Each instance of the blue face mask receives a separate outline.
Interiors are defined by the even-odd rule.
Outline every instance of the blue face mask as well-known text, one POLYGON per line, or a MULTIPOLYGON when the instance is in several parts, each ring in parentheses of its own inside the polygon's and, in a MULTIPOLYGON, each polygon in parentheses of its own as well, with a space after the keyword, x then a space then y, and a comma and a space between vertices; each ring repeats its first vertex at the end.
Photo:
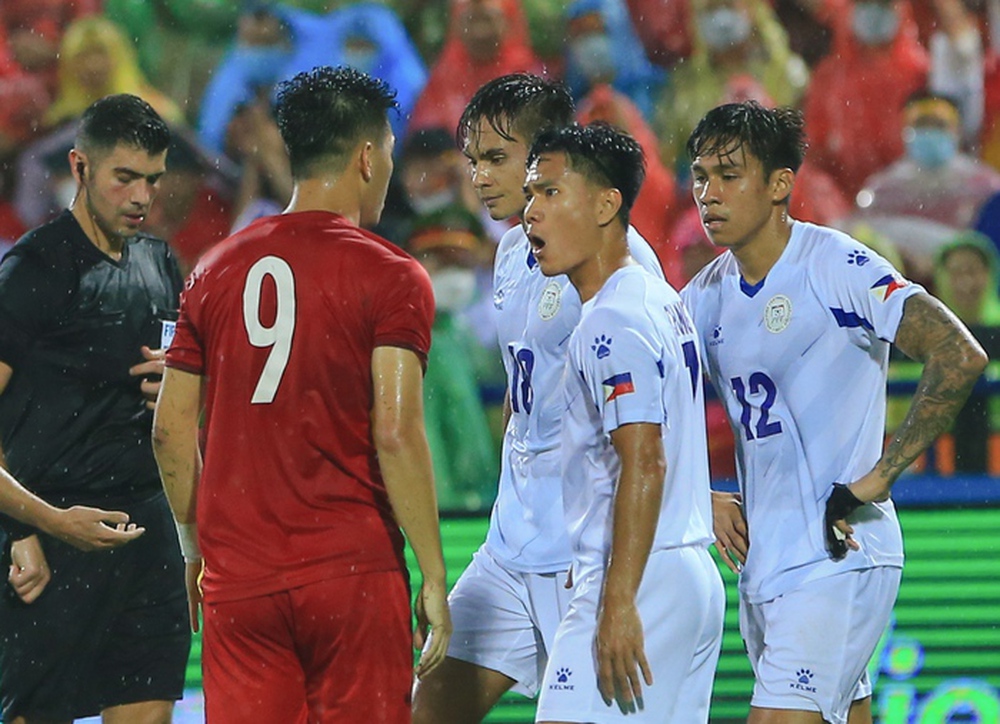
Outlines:
POLYGON ((946 130, 938 128, 912 128, 906 139, 906 153, 919 167, 935 169, 946 165, 957 155, 957 138, 946 130))
POLYGON ((751 30, 751 22, 749 17, 744 13, 732 8, 720 8, 704 12, 699 15, 697 20, 699 32, 710 50, 720 52, 741 44, 749 37, 751 30))
POLYGON ((852 24, 855 37, 864 45, 875 46, 886 44, 893 40, 897 33, 899 25, 899 16, 893 6, 875 2, 857 2, 854 7, 852 24))
POLYGON ((279 46, 236 46, 231 57, 232 62, 238 66, 245 81, 251 85, 258 86, 269 86, 276 82, 290 53, 286 48, 279 46))
POLYGON ((609 81, 613 79, 616 73, 614 51, 610 37, 602 33, 591 33, 578 38, 571 43, 569 51, 570 55, 570 61, 590 82, 609 81))

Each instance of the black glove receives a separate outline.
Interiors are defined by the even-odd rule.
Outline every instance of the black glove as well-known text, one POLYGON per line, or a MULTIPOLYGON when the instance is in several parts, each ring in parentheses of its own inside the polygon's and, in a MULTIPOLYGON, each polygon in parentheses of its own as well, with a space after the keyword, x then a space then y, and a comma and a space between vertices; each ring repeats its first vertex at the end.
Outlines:
POLYGON ((864 503, 855 496, 845 484, 833 483, 833 492, 827 501, 825 511, 825 530, 827 545, 833 559, 838 560, 846 556, 848 547, 842 533, 834 526, 834 522, 846 518, 864 503))

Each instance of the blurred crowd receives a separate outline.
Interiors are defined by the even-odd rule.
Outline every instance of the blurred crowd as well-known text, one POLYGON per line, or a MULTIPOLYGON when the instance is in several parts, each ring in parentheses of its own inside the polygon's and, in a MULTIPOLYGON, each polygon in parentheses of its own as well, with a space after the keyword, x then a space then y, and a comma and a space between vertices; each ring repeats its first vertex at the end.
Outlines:
MULTIPOLYGON (((684 144, 697 119, 717 104, 748 99, 803 108, 810 147, 792 196, 792 216, 848 230, 935 292, 973 328, 1000 326, 997 250, 1000 246, 1000 0, 431 0, 238 2, 234 0, 4 0, 0 6, 0 244, 4 247, 72 202, 76 188, 67 163, 77 117, 96 98, 124 91, 142 96, 172 125, 175 137, 161 191, 145 230, 168 240, 186 271, 206 249, 236 229, 284 208, 292 188, 289 166, 270 108, 276 83, 314 65, 349 65, 385 79, 398 93, 396 171, 379 233, 417 256, 431 273, 438 310, 427 382, 428 427, 444 509, 481 509, 493 500, 504 381, 492 330, 491 261, 495 243, 507 228, 485 215, 468 180, 467 164, 454 139, 455 124, 471 95, 483 82, 508 72, 529 71, 563 79, 575 97, 581 122, 604 119, 630 132, 645 148, 648 174, 631 219, 659 255, 669 281, 679 288, 714 255, 690 198, 684 144)), ((713 475, 732 476, 734 471, 724 415, 711 410, 713 475)))

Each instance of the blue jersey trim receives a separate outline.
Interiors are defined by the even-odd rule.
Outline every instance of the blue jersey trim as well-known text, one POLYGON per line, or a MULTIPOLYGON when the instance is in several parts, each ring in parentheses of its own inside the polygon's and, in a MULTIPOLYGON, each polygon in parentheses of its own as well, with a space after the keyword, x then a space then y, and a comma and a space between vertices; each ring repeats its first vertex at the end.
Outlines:
POLYGON ((840 308, 830 308, 831 311, 838 325, 843 328, 856 328, 861 327, 874 332, 874 327, 868 320, 854 312, 848 312, 840 308))
POLYGON ((739 279, 741 291, 749 297, 753 298, 762 288, 766 280, 766 277, 762 279, 756 284, 752 285, 746 282, 744 278, 740 275, 739 279))

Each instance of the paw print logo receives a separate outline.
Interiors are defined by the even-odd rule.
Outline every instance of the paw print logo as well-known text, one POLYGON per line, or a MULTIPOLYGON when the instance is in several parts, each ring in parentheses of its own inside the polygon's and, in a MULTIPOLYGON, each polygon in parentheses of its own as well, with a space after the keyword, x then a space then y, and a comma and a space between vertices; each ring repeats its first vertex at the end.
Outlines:
POLYGON ((854 250, 848 254, 848 264, 855 264, 860 267, 869 262, 870 261, 870 257, 866 255, 864 251, 860 250, 854 250))
POLYGON ((722 327, 723 326, 719 325, 714 327, 712 335, 713 339, 717 339, 721 336, 722 332, 722 327))
POLYGON ((560 683, 566 683, 572 674, 571 670, 566 667, 562 667, 556 671, 557 681, 560 683))
POLYGON ((814 675, 812 671, 808 669, 804 668, 800 669, 796 672, 797 680, 800 684, 806 685, 810 683, 814 675))
POLYGON ((612 339, 602 334, 600 337, 595 338, 594 343, 591 348, 595 351, 598 359, 603 359, 610 355, 611 352, 610 347, 612 339))

